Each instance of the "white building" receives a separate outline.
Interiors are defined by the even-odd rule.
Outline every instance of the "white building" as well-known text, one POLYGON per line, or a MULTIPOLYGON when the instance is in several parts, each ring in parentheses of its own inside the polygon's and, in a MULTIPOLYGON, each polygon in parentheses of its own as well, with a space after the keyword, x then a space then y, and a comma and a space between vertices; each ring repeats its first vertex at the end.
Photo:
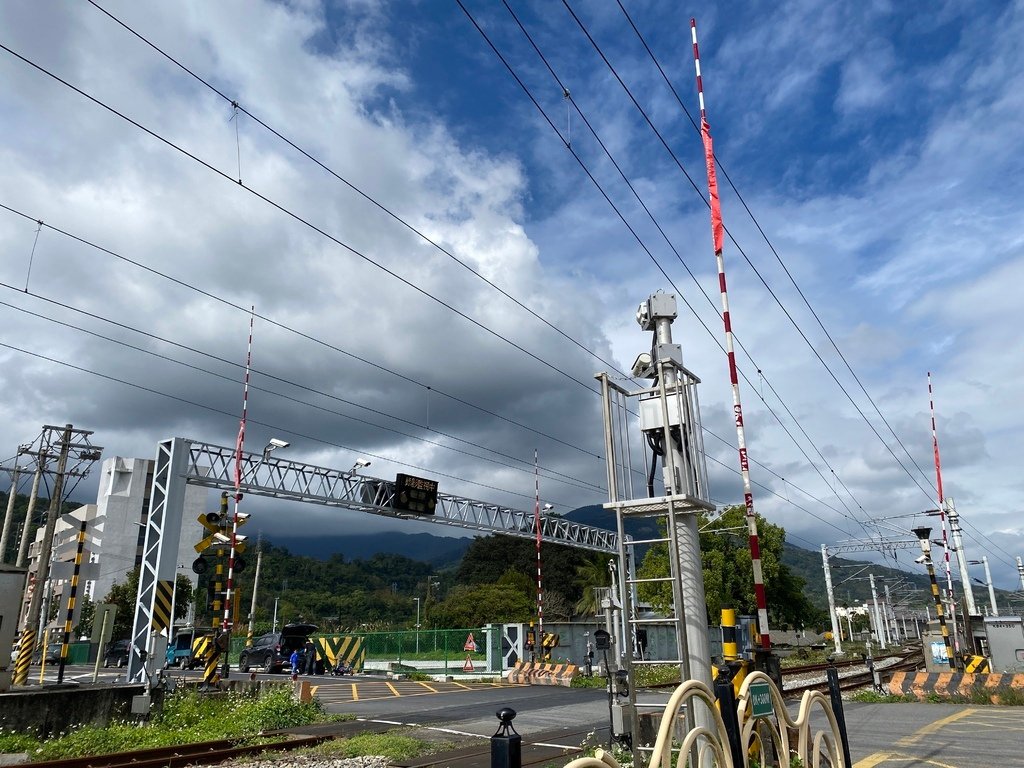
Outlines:
MULTIPOLYGON (((84 505, 71 514, 80 520, 103 519, 95 528, 95 535, 86 544, 94 570, 94 578, 83 582, 84 591, 94 602, 101 602, 115 584, 124 581, 128 573, 142 564, 145 529, 148 518, 154 466, 154 459, 115 457, 103 461, 96 504, 84 505)), ((207 534, 196 518, 202 513, 216 510, 218 501, 208 504, 208 489, 190 485, 186 487, 181 534, 178 550, 178 573, 187 576, 195 588, 197 577, 190 567, 197 556, 193 546, 207 534)), ((62 520, 57 520, 53 544, 55 554, 61 546, 66 550, 76 538, 79 531, 62 520)), ((44 529, 40 528, 30 549, 29 571, 34 574, 38 568, 39 556, 44 529)), ((55 578, 52 583, 54 599, 60 599, 64 589, 64 579, 55 578)), ((57 623, 63 624, 63 613, 57 623)))

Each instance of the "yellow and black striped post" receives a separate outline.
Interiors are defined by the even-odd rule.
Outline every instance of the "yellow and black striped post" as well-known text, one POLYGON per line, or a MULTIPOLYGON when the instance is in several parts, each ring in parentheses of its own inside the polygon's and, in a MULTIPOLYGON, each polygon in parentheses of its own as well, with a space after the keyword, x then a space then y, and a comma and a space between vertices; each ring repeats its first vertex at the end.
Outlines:
POLYGON ((77 545, 73 571, 70 583, 70 589, 62 639, 62 643, 58 671, 58 684, 63 682, 64 673, 77 596, 77 592, 86 537, 87 521, 82 519, 77 538, 77 545))
POLYGON ((174 580, 161 580, 157 582, 151 627, 156 634, 168 629, 168 637, 172 640, 169 629, 171 625, 171 612, 173 600, 174 580))
POLYGON ((15 663, 14 674, 11 681, 15 685, 27 685, 28 679, 32 658, 36 643, 37 637, 37 632, 35 629, 27 628, 22 633, 15 663))
POLYGON ((731 675, 731 680, 735 694, 738 695, 739 690, 746 675, 747 664, 741 657, 739 647, 739 629, 737 625, 735 608, 722 608, 721 613, 721 626, 723 646, 723 660, 728 667, 731 675))
POLYGON ((947 655, 949 667, 954 670, 956 669, 956 659, 952 648, 948 629, 945 618, 944 608, 937 583, 933 562, 929 551, 926 550, 925 553, 927 569, 930 581, 931 590, 935 603, 937 616, 940 624, 941 632, 947 655))

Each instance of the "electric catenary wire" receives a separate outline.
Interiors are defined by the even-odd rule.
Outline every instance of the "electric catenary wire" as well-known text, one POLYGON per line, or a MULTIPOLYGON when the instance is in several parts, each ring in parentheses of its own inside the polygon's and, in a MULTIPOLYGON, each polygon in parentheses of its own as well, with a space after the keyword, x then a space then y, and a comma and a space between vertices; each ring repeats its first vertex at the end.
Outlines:
POLYGON ((0 42, 0 48, 34 69, 77 93, 91 102, 137 128, 158 141, 182 154, 205 168, 262 201, 283 214, 346 250, 363 261, 375 267, 404 285, 462 318, 471 324, 529 357, 559 375, 596 394, 598 390, 589 383, 577 378, 557 365, 548 361, 437 296, 328 232, 319 226, 254 188, 234 179, 215 166, 78 87, 0 42))
MULTIPOLYGON (((767 281, 755 267, 747 254, 729 231, 725 230, 726 234, 793 326, 804 340, 806 344, 853 406, 864 421, 894 459, 927 498, 931 499, 931 494, 907 468, 884 439, 860 407, 817 350, 767 281)), ((651 119, 571 6, 567 0, 561 0, 567 10, 633 104, 681 172, 706 205, 710 204, 666 140, 651 119)))
MULTIPOLYGON (((715 335, 699 315, 691 304, 687 300, 661 265, 643 240, 625 217, 622 212, 592 173, 589 168, 579 155, 565 139, 542 107, 532 93, 519 76, 515 70, 465 6, 460 0, 456 1, 467 17, 497 57, 502 63, 551 128, 561 139, 563 144, 574 158, 605 200, 616 214, 644 252, 645 252, 659 271, 676 291, 678 296, 691 312, 697 320, 704 328, 717 346, 725 353, 725 349, 715 335)), ((773 416, 782 426, 789 436, 796 442, 792 435, 784 425, 779 417, 769 405, 765 401, 765 406, 773 416)), ((847 515, 851 521, 859 525, 867 531, 864 522, 857 520, 851 515, 847 515)), ((593 133, 594 130, 578 107, 574 102, 577 111, 588 125, 588 126, 593 133)), ((811 465, 821 476, 814 463, 805 455, 811 465)), ((558 82, 557 76, 548 64, 548 68, 558 82)), ((544 60, 543 54, 534 46, 544 60)), ((749 379, 744 374, 744 378, 749 384, 749 379)), ((786 499, 783 496, 776 494, 781 499, 786 499)), ((841 497, 837 497, 845 505, 841 497)), ((514 12, 512 17, 516 18, 514 12)), ((521 23, 519 28, 523 29, 521 23)), ((798 448, 801 447, 796 443, 798 448)), ((529 35, 526 34, 529 40, 529 35)), ((614 164, 614 157, 612 161, 614 164)), ((831 471, 835 474, 834 470, 831 471)))
MULTIPOLYGON (((925 473, 888 421, 821 319, 749 206, 719 157, 716 153, 715 159, 718 167, 754 225, 828 340, 873 408, 920 474, 929 482, 925 473)), ((625 7, 620 0, 616 0, 621 11, 675 99, 697 133, 700 134, 700 127, 687 108, 675 87, 625 7)), ((757 269, 751 265, 756 274, 757 269)))
MULTIPOLYGON (((197 78, 200 82, 202 82, 220 95, 224 98, 227 99, 227 97, 222 94, 210 85, 204 80, 193 73, 188 68, 181 64, 158 48, 143 37, 126 25, 115 17, 108 13, 103 9, 99 6, 94 3, 93 3, 97 8, 107 14, 111 18, 122 26, 127 29, 141 39, 152 47, 170 60, 180 67, 185 71, 192 75, 192 76, 197 78)), ((327 166, 323 166, 323 164, 318 161, 307 153, 303 152, 304 151, 297 147, 296 148, 294 144, 291 144, 291 142, 287 142, 290 144, 294 147, 299 151, 306 155, 308 157, 315 162, 316 162, 334 175, 337 176, 337 174, 334 174, 333 171, 329 171, 331 170, 325 167, 327 166)), ((287 139, 283 139, 285 138, 279 134, 268 126, 264 125, 266 124, 260 123, 262 124, 269 130, 277 135, 284 140, 287 141, 287 139)), ((369 199, 376 205, 377 205, 387 212, 390 214, 390 213, 391 212, 386 210, 388 209, 385 209, 378 203, 374 200, 371 199, 373 198, 367 198, 369 199)), ((231 104, 233 108, 237 108, 237 103, 233 101, 231 101, 231 104)), ((263 198, 263 196, 258 193, 252 192, 255 194, 260 197, 264 199, 266 199, 267 198, 263 198)), ((190 157, 193 157, 193 159, 199 160, 196 158, 189 153, 185 152, 185 154, 189 154, 190 157)), ((340 177, 338 177, 339 179, 347 184, 348 184, 348 182, 340 177)), ((274 205, 277 207, 281 207, 279 206, 278 206, 272 201, 267 200, 273 205, 274 205)), ((361 190, 356 189, 356 191, 365 196, 365 194, 361 192, 361 190)), ((450 254, 447 254, 453 258, 456 258, 450 254)), ((513 297, 509 296, 509 298, 515 300, 513 297)), ((117 114, 119 114, 119 116, 121 116, 120 113, 118 113, 114 112, 117 114)), ((223 175, 226 177, 226 174, 220 174, 223 175)), ((528 308, 524 307, 525 310, 526 308, 529 312, 528 308)), ((509 342, 509 343, 513 343, 514 347, 515 346, 513 342, 509 342)), ((130 122, 134 122, 135 121, 130 121, 130 118, 129 120, 130 122)), ((532 310, 531 313, 536 315, 536 313, 532 313, 532 310)), ((203 163, 201 162, 204 162, 200 160, 199 162, 203 163)), ((204 163, 202 164, 206 165, 208 164, 204 163)), ((492 286, 496 288, 498 287, 496 286, 492 286)), ((400 221, 401 221, 401 219, 397 219, 400 221)), ((568 375, 566 374, 562 373, 564 374, 562 375, 568 375)), ((146 130, 148 129, 144 129, 142 130, 146 130)), ((161 138, 163 137, 159 137, 157 138, 161 138)), ((254 191, 252 190, 250 189, 250 191, 254 191)), ((428 241, 429 241, 429 237, 428 239, 427 237, 428 241)), ((502 289, 498 289, 499 291, 502 289)), ((835 474, 834 472, 833 470, 833 474, 835 474)), ((109 107, 106 108, 110 109, 109 107)), ((290 214, 293 215, 294 217, 294 214, 290 214)), ((416 232, 419 234, 421 233, 416 232)), ((173 143, 172 146, 174 146, 173 143)), ((395 215, 393 214, 391 214, 391 215, 395 215)), ((430 241, 430 242, 434 242, 432 241, 430 241)), ((446 253, 448 252, 446 251, 445 251, 446 253)), ((457 258, 456 261, 458 261, 457 258)), ((475 271, 474 274, 476 274, 475 271)), ((502 293, 504 293, 503 290, 502 293)), ((506 294, 505 294, 506 296, 508 295, 506 294)), ((549 323, 548 323, 549 325, 551 324, 549 323)), ((577 344, 579 343, 577 342, 576 342, 577 344)), ((74 89, 77 90, 79 89, 74 89)), ((87 94, 82 94, 85 95, 87 94)), ((107 105, 102 105, 105 106, 107 105)), ((124 118, 127 119, 129 118, 124 118)), ((183 151, 185 150, 180 150, 183 151)), ((212 169, 215 170, 217 169, 212 169)), ((443 250, 445 249, 440 249, 443 250)), ((522 306, 521 303, 520 305, 522 306)), ((539 318, 542 319, 544 318, 539 318)), ((521 350, 524 351, 526 350, 521 350)), ((526 353, 529 354, 531 353, 526 353)), ((813 466, 813 461, 812 464, 813 466)), ((15 55, 17 55, 16 53, 15 55)), ((21 58, 20 56, 19 58, 21 58)), ((30 61, 29 63, 31 63, 30 61)), ((91 98, 90 96, 89 98, 91 98)), ((112 111, 114 111, 113 109, 112 111)), ((177 148, 176 146, 175 148, 177 148)), ((288 213, 290 213, 289 211, 288 213)), ((404 223, 403 221, 402 223, 404 223)), ((311 224, 310 226, 312 226, 311 224)), ((342 245, 344 245, 343 243, 342 245)), ((348 247, 347 245, 346 247, 348 247)), ((518 301, 517 303, 519 303, 518 301)), ((553 325, 552 327, 554 327, 553 325)), ((557 328, 556 330, 558 330, 557 328)), ((607 362, 606 360, 605 362, 607 362)), ((580 383, 582 383, 581 381, 580 383)), ((94 100, 95 102, 95 99, 94 100)))
MULTIPOLYGON (((423 443, 521 472, 532 471, 512 464, 457 448, 450 445, 345 413, 251 383, 251 388, 302 406, 311 408, 423 443)), ((412 421, 258 369, 252 369, 254 373, 271 380, 400 422, 424 429, 457 442, 490 452, 516 462, 525 463, 521 459, 439 430, 424 426, 412 421)), ((231 377, 82 327, 5 302, 0 300, 0 306, 130 349, 221 380, 234 381, 231 377)), ((220 363, 242 367, 237 363, 205 351, 102 316, 30 291, 27 295, 44 302, 111 325, 220 363)), ((554 480, 586 491, 605 491, 600 485, 587 482, 545 466, 544 471, 554 480)), ((10 289, 15 288, 0 280, 0 287, 10 289)))
POLYGON ((723 250, 724 230, 718 192, 711 132, 706 113, 695 20, 691 19, 690 23, 697 88, 701 118, 701 129, 706 161, 713 244, 719 280, 729 375, 732 392, 734 415, 747 525, 761 646, 767 652, 771 647, 766 598, 761 562, 759 540, 749 470, 740 391, 733 342, 723 250))
MULTIPOLYGON (((237 183, 229 176, 200 158, 75 86, 4 45, 0 43, 0 48, 42 73, 68 87, 99 106, 138 128, 159 141, 185 155, 196 162, 233 183, 237 183)), ((244 184, 240 184, 244 189, 268 204, 371 263, 380 266, 375 262, 305 219, 244 184)), ((529 356, 534 358, 584 387, 596 392, 592 387, 567 373, 542 360, 517 344, 491 330, 424 290, 414 286, 417 290, 492 334, 497 336, 529 356)), ((380 268, 405 283, 410 283, 385 267, 380 268)))
MULTIPOLYGON (((661 225, 577 102, 569 95, 565 95, 621 178, 715 313, 720 316, 713 300, 701 284, 661 225)), ((563 138, 563 142, 642 248, 659 269, 701 326, 725 355, 725 348, 668 275, 660 266, 655 257, 591 173, 582 158, 572 150, 571 144, 563 138)), ((870 516, 835 471, 789 407, 758 367, 758 371, 768 384, 771 391, 831 473, 861 511, 870 519, 870 516)), ((504 5, 563 93, 568 94, 569 90, 558 75, 525 26, 507 2, 503 0, 504 5)), ((827 479, 776 412, 761 394, 762 403, 825 484, 829 486, 827 479)), ((555 132, 562 138, 557 129, 525 85, 515 74, 507 62, 468 12, 467 15, 533 102, 555 132)), ((840 495, 836 494, 837 500, 846 508, 848 517, 863 527, 863 523, 854 519, 852 511, 840 495)), ((737 337, 736 342, 755 366, 758 366, 752 355, 737 337)), ((743 380, 753 386, 748 376, 740 370, 743 380)), ((844 513, 826 504, 831 509, 840 514, 844 513)))
POLYGON ((341 175, 308 151, 297 144, 216 87, 119 18, 92 0, 88 0, 89 3, 159 54, 230 104, 235 114, 240 113, 244 114, 270 133, 316 165, 424 241, 442 253, 516 305, 594 358, 613 369, 615 364, 605 359, 486 277, 470 265, 346 178, 341 175))

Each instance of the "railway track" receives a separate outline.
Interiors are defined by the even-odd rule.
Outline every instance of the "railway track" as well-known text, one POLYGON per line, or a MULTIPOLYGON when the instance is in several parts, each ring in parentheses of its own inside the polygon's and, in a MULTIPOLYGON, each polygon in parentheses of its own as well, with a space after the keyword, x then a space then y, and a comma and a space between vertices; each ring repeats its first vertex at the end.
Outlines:
POLYGON ((234 758, 254 755, 267 751, 284 751, 315 746, 329 739, 325 736, 279 739, 261 744, 239 744, 237 740, 222 740, 147 749, 78 758, 69 758, 31 763, 32 768, 175 768, 179 766, 219 763, 234 758))

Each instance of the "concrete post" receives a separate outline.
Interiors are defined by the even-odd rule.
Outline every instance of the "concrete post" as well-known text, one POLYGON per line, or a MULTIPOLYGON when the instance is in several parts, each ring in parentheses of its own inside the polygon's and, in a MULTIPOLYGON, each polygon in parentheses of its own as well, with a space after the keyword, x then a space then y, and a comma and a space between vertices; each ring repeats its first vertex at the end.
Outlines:
POLYGON ((973 616, 978 614, 970 577, 967 568, 968 563, 962 537, 962 532, 953 499, 946 497, 946 501, 953 541, 953 545, 956 556, 968 614, 973 616))
POLYGON ((887 649, 885 637, 885 629, 880 612, 874 574, 869 574, 870 587, 872 595, 876 637, 882 650, 887 649))
POLYGON ((821 545, 823 569, 829 609, 835 652, 837 655, 843 653, 841 644, 840 629, 835 603, 834 593, 828 559, 828 552, 826 544, 821 545))
POLYGON ((993 616, 999 616, 992 579, 987 556, 983 556, 982 561, 985 573, 985 576, 988 588, 992 613, 993 616))

